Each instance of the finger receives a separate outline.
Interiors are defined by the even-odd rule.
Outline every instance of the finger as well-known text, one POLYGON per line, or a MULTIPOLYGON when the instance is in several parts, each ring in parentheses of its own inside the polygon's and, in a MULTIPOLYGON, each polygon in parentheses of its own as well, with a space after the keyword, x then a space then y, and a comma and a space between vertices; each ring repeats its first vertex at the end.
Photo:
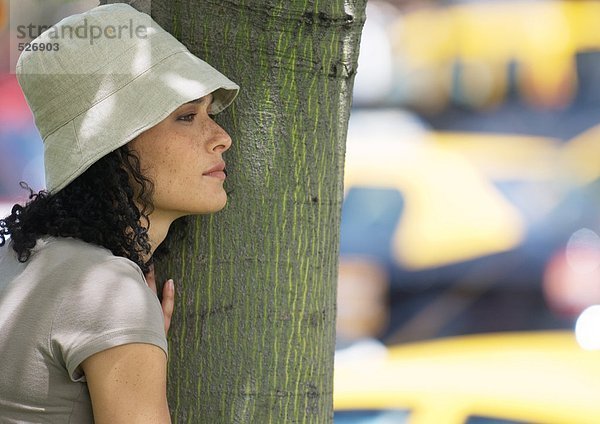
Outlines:
POLYGON ((150 265, 148 273, 145 274, 146 281, 148 286, 155 292, 153 293, 157 293, 157 288, 155 279, 154 264, 150 265))
POLYGON ((168 333, 174 308, 174 298, 175 296, 174 283, 172 279, 170 279, 163 285, 163 296, 161 305, 163 310, 165 329, 165 333, 168 333))

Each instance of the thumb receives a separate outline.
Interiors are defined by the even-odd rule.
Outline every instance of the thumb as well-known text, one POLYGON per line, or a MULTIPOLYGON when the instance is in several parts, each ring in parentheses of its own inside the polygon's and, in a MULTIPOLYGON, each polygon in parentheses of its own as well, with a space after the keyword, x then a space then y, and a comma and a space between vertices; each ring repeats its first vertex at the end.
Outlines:
POLYGON ((174 309, 174 300, 175 296, 174 283, 172 279, 170 279, 163 285, 162 300, 161 305, 163 313, 165 329, 165 334, 167 334, 170 327, 171 320, 174 309))

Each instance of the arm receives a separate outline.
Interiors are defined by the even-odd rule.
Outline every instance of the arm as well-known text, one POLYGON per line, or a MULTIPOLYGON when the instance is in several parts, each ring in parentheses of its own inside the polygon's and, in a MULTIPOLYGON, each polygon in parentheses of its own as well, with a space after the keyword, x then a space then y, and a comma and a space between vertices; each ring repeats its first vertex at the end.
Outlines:
POLYGON ((167 364, 165 353, 157 346, 139 343, 132 343, 108 349, 91 356, 82 363, 82 368, 85 373, 90 394, 96 424, 134 424, 138 423, 159 424, 166 424, 171 423, 166 396, 167 364))
MULTIPOLYGON (((171 423, 166 395, 167 359, 163 351, 158 347, 150 344, 130 343, 101 351, 84 360, 81 365, 86 377, 96 424, 134 424, 138 423, 159 424, 167 424, 171 423)), ((164 284, 162 307, 166 334, 168 331, 174 307, 174 290, 172 285, 164 284)), ((156 286, 153 265, 146 277, 149 287, 156 293, 156 286)))

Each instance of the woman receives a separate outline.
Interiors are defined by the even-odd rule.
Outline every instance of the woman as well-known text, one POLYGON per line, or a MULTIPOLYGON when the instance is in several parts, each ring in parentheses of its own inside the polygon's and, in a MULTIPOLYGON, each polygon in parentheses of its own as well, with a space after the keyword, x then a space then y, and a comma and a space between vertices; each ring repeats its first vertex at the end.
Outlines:
POLYGON ((231 104, 240 88, 189 51, 149 17, 122 3, 97 7, 85 13, 66 18, 31 43, 49 45, 52 49, 31 49, 20 56, 16 73, 44 141, 47 190, 31 196, 27 205, 13 207, 12 214, 0 222, 0 278, 0 422, 5 423, 170 423, 166 397, 167 333, 173 308, 174 292, 172 280, 163 286, 162 303, 157 299, 153 265, 154 253, 165 238, 172 222, 181 216, 217 212, 226 205, 224 152, 231 146, 231 138, 211 117, 231 104), (88 26, 88 38, 78 37, 73 28, 88 26))

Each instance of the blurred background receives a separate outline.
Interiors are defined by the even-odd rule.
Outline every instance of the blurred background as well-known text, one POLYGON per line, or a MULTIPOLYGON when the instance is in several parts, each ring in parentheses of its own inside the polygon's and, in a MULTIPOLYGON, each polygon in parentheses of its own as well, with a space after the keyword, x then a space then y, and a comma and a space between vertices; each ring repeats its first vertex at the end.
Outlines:
POLYGON ((600 258, 600 66, 600 1, 453 1, 369 0, 348 135, 341 233, 336 366, 336 423, 600 423, 600 386, 587 385, 590 376, 598 377, 600 358, 600 258))
POLYGON ((19 183, 24 180, 33 190, 38 191, 45 188, 43 161, 43 144, 34 123, 33 118, 14 75, 14 66, 18 57, 17 42, 29 42, 32 38, 18 39, 16 25, 52 25, 66 16, 92 8, 98 4, 98 0, 0 0, 0 217, 6 216, 14 203, 27 201, 29 192, 20 187, 19 183))
MULTIPOLYGON (((600 1, 485 1, 369 0, 348 133, 341 231, 335 389, 335 423, 408 423, 412 424, 495 423, 600 423, 600 262, 600 1)), ((44 187, 43 146, 9 64, 8 0, 0 0, 0 217, 8 214, 13 203, 26 199, 18 181, 26 181, 35 191, 44 187)), ((70 14, 95 6, 97 2, 48 0, 44 2, 19 2, 19 12, 49 25, 70 14)))

